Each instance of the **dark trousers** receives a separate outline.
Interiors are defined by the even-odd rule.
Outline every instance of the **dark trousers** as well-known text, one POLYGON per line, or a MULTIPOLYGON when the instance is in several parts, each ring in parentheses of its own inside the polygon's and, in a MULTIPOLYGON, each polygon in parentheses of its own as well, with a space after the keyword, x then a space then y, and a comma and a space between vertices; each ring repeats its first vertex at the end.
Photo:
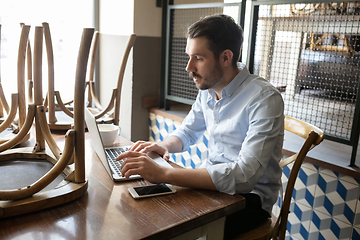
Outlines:
POLYGON ((224 240, 232 239, 237 236, 241 234, 251 230, 264 223, 267 219, 271 217, 269 213, 263 209, 262 210, 262 205, 260 197, 256 194, 250 193, 245 194, 241 194, 246 200, 246 205, 244 209, 234 213, 226 217, 225 223, 224 236, 224 240))

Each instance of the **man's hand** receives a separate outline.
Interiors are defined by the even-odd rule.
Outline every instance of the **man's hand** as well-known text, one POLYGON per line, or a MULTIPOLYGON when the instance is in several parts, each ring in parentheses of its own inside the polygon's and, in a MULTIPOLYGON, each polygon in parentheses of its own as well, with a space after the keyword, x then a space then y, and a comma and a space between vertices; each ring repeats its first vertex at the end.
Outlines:
POLYGON ((148 152, 154 151, 163 156, 164 160, 169 160, 169 153, 180 152, 182 149, 182 143, 179 138, 171 136, 160 142, 151 142, 139 141, 132 145, 128 151, 119 155, 116 160, 124 160, 124 161, 121 167, 121 171, 123 176, 128 179, 132 175, 141 175, 143 178, 152 183, 167 183, 184 187, 217 190, 206 168, 198 169, 188 169, 180 167, 169 168, 158 165, 154 160, 147 155, 148 152))
POLYGON ((124 159, 124 161, 121 167, 121 171, 123 176, 127 179, 132 175, 141 175, 145 179, 152 183, 160 183, 164 182, 164 176, 166 172, 166 168, 159 165, 144 152, 136 152, 131 150, 126 152, 119 155, 116 159, 118 161, 124 159))
POLYGON ((121 172, 123 176, 127 179, 132 175, 141 175, 145 179, 150 182, 155 184, 160 183, 167 183, 175 185, 184 187, 205 189, 216 190, 216 188, 206 168, 198 169, 174 168, 169 168, 158 165, 157 163, 144 152, 128 151, 119 155, 116 160, 124 160, 124 161, 121 167, 121 172))
POLYGON ((152 151, 156 152, 162 156, 164 160, 168 161, 170 158, 168 149, 161 145, 161 142, 152 142, 138 141, 135 143, 130 147, 130 151, 133 151, 141 153, 145 153, 152 152, 152 151))

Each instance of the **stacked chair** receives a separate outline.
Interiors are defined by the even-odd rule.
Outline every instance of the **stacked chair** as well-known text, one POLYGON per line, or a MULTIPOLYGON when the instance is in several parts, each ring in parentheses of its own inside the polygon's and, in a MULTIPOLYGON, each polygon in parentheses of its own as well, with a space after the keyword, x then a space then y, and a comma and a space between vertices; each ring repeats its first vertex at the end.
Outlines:
MULTIPOLYGON (((78 56, 75 81, 75 90, 73 108, 73 128, 68 130, 65 136, 65 144, 62 151, 57 145, 50 131, 46 116, 46 108, 43 103, 42 86, 42 55, 44 27, 39 25, 35 30, 33 72, 34 76, 33 97, 34 102, 29 103, 27 109, 22 105, 25 101, 25 94, 13 99, 12 107, 18 104, 19 114, 19 130, 15 137, 5 142, 0 144, 0 182, 5 183, 10 186, 6 189, 0 189, 0 218, 4 218, 48 208, 69 202, 82 196, 87 190, 88 182, 85 172, 85 125, 84 121, 85 91, 87 66, 91 44, 93 38, 94 30, 89 28, 83 30, 78 56), (26 178, 34 173, 39 173, 39 163, 49 163, 52 167, 46 172, 40 173, 41 177, 34 182, 26 182, 26 178), (35 143, 33 147, 23 147, 13 148, 29 135, 32 130, 35 135, 35 143), (17 171, 17 165, 26 164, 27 168, 26 173, 14 175, 1 171, 7 167, 13 172, 17 171), (49 187, 57 178, 61 178, 61 182, 54 187, 49 187)), ((18 70, 18 85, 24 81, 23 63, 28 45, 28 37, 30 26, 23 25, 22 30, 19 51, 20 68, 18 70)), ((23 94, 25 89, 20 89, 23 94)), ((0 127, 7 121, 6 119, 0 127)))
MULTIPOLYGON (((0 122, 0 144, 5 143, 11 140, 12 143, 10 145, 13 143, 19 144, 27 141, 30 137, 30 133, 26 133, 25 135, 18 136, 18 133, 22 128, 25 123, 26 115, 26 110, 27 106, 26 102, 25 71, 25 63, 26 57, 28 60, 28 67, 31 66, 31 54, 30 50, 27 51, 28 45, 28 37, 30 29, 30 26, 22 25, 19 46, 18 51, 17 74, 17 88, 18 92, 11 95, 11 109, 9 106, 7 101, 5 97, 4 90, 0 84, 0 101, 1 115, 2 119, 0 122), (7 114, 5 118, 4 109, 7 114)), ((32 74, 31 73, 31 69, 28 68, 28 73, 32 74)), ((11 81, 11 79, 6 79, 7 81, 11 81)))
MULTIPOLYGON (((123 56, 118 77, 117 86, 113 91, 111 98, 107 106, 103 107, 100 103, 99 99, 96 94, 94 78, 93 79, 96 61, 96 56, 98 45, 99 33, 95 31, 90 52, 90 59, 88 69, 88 79, 85 84, 88 88, 87 106, 94 115, 98 122, 119 124, 120 104, 122 85, 127 61, 131 50, 135 43, 136 35, 132 34, 129 38, 129 40, 123 56)), ((47 107, 48 117, 48 122, 50 129, 65 130, 71 128, 74 116, 72 105, 73 101, 64 102, 59 91, 54 91, 54 60, 50 28, 48 23, 44 22, 43 24, 47 55, 48 65, 48 92, 46 96, 44 105, 47 107)))
MULTIPOLYGON (((126 66, 129 55, 131 50, 135 43, 136 35, 132 34, 129 38, 128 43, 125 50, 121 64, 117 82, 117 87, 113 90, 112 95, 108 104, 105 108, 102 106, 95 92, 95 84, 93 80, 93 75, 95 67, 94 63, 96 51, 92 51, 91 60, 92 58, 90 69, 89 79, 87 83, 89 87, 89 104, 88 106, 90 111, 93 112, 98 122, 112 123, 116 125, 119 125, 120 110, 122 85, 126 66), (92 102, 93 102, 96 107, 92 108, 92 102)), ((98 32, 95 39, 94 42, 96 45, 98 41, 98 32)), ((92 49, 96 49, 96 46, 92 49)))

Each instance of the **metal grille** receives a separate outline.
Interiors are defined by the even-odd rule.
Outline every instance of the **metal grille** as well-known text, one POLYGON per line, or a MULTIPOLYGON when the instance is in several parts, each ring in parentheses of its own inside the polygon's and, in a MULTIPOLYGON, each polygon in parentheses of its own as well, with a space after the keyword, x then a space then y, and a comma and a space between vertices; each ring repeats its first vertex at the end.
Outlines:
POLYGON ((257 25, 254 62, 254 73, 267 79, 274 85, 283 90, 283 97, 285 101, 285 114, 298 118, 322 128, 326 135, 339 139, 350 140, 355 110, 355 106, 359 85, 360 70, 359 66, 360 46, 359 20, 360 4, 355 2, 342 2, 340 3, 286 4, 268 5, 260 5, 257 25))
POLYGON ((169 65, 167 97, 168 99, 180 101, 185 100, 185 103, 190 102, 186 100, 195 101, 198 91, 193 81, 189 76, 185 69, 189 58, 185 52, 186 44, 187 41, 186 36, 187 28, 193 23, 206 16, 210 15, 223 13, 232 16, 238 23, 239 13, 239 5, 233 5, 217 7, 202 7, 198 3, 199 7, 191 8, 180 8, 170 9, 170 26, 169 55, 168 61, 169 65))
POLYGON ((251 10, 246 12, 238 4, 215 6, 199 6, 203 4, 175 5, 169 8, 167 19, 169 19, 168 26, 166 67, 165 74, 165 99, 190 104, 195 100, 198 91, 185 70, 188 58, 185 53, 186 41, 185 33, 190 24, 205 16, 220 13, 231 15, 235 20, 239 21, 241 15, 250 20, 246 25, 244 30, 248 35, 249 41, 244 44, 243 52, 247 57, 246 62, 250 71, 265 78, 281 90, 285 103, 285 114, 313 124, 324 130, 327 139, 350 145, 353 147, 350 165, 354 166, 359 137, 360 103, 359 95, 360 55, 360 2, 329 1, 306 3, 297 2, 293 0, 259 1, 253 0, 251 4, 251 10))

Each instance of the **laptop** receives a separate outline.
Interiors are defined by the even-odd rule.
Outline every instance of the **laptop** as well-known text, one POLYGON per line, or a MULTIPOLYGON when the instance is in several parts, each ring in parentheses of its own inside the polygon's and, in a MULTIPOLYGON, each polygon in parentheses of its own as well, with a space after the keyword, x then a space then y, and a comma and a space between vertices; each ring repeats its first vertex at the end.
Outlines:
MULTIPOLYGON (((139 175, 133 175, 128 178, 130 179, 125 179, 121 174, 121 161, 115 161, 116 157, 123 152, 128 151, 130 146, 112 147, 104 147, 95 117, 86 107, 85 110, 85 120, 95 152, 101 161, 111 178, 115 181, 121 181, 139 179, 142 177, 139 175)), ((159 155, 155 152, 151 152, 147 154, 158 164, 167 167, 172 168, 172 166, 159 155)))

